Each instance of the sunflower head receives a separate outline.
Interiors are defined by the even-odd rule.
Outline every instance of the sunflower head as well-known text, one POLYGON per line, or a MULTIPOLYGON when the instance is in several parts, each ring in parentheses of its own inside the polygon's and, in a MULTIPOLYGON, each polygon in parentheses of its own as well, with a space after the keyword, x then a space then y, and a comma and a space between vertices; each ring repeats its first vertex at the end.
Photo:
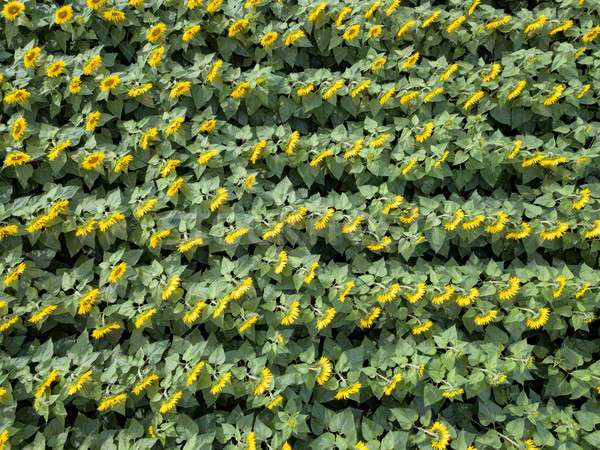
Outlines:
POLYGON ((24 133, 27 126, 27 122, 25 118, 21 117, 19 117, 14 123, 12 129, 12 134, 13 138, 17 141, 21 139, 24 133))
POLYGON ((100 83, 100 89, 103 91, 108 91, 118 86, 120 82, 120 78, 116 75, 112 75, 103 79, 100 83))
POLYGON ((350 41, 357 37, 360 31, 360 25, 353 25, 347 29, 343 35, 343 39, 349 42, 350 41))
POLYGON ((86 170, 90 170, 102 165, 103 162, 106 156, 105 154, 100 152, 97 152, 93 154, 85 158, 85 159, 82 163, 82 168, 86 170))
POLYGON ((34 47, 26 52, 24 56, 24 64, 26 68, 32 68, 34 65, 41 51, 40 47, 34 47))
POLYGON ((71 6, 67 5, 60 8, 55 12, 55 24, 61 25, 66 23, 72 18, 73 14, 73 9, 71 6))
POLYGON ((100 118, 101 113, 99 111, 95 111, 89 115, 87 120, 86 123, 86 130, 91 131, 92 131, 97 127, 99 118, 100 118))
POLYGON ((66 65, 64 61, 60 60, 50 65, 46 72, 47 76, 51 78, 53 78, 57 77, 63 73, 64 71, 65 65, 66 65))
POLYGON ((382 27, 378 25, 374 25, 369 31, 368 36, 370 38, 374 38, 380 35, 382 31, 382 27))
POLYGON ((104 12, 104 18, 112 22, 120 22, 124 20, 125 18, 125 13, 121 11, 115 9, 111 9, 104 12))
POLYGON ((183 34, 182 40, 186 42, 192 39, 197 32, 201 29, 200 25, 195 25, 186 29, 184 33, 183 34))
POLYGON ((105 0, 87 0, 86 3, 88 8, 95 10, 99 9, 105 2, 105 0))
POLYGON ((14 21, 19 15, 25 11, 25 5, 17 1, 11 1, 6 3, 2 11, 2 13, 6 19, 10 21, 14 21))
POLYGON ((78 77, 74 77, 71 81, 69 85, 69 91, 74 94, 78 93, 81 89, 81 79, 78 77))
POLYGON ((150 42, 154 42, 160 38, 162 34, 166 31, 166 26, 165 24, 161 22, 150 29, 147 35, 147 40, 150 42))
POLYGON ((265 47, 269 46, 274 43, 277 38, 278 34, 277 32, 273 31, 268 33, 262 38, 260 42, 263 47, 265 47))
POLYGON ((11 166, 22 165, 27 162, 29 162, 31 158, 28 154, 22 152, 18 152, 16 153, 11 153, 6 156, 4 161, 4 165, 7 166, 11 166))

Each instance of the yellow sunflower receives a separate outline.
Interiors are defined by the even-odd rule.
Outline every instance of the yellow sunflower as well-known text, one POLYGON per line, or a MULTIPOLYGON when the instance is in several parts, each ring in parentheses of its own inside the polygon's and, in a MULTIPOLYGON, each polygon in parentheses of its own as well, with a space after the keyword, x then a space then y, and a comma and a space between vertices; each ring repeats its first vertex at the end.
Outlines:
POLYGON ((19 165, 19 166, 30 161, 31 159, 29 155, 25 153, 21 152, 17 152, 15 153, 11 153, 6 155, 4 162, 4 166, 14 166, 19 165))
POLYGON ((24 64, 26 68, 31 68, 34 66, 37 59, 40 54, 41 50, 40 47, 34 47, 26 52, 23 59, 24 60, 24 64))
POLYGON ((94 131, 94 130, 98 125, 98 121, 101 115, 100 111, 95 111, 89 115, 87 120, 86 123, 86 130, 90 131, 94 131))
POLYGON ((30 96, 30 92, 25 89, 18 89, 8 94, 4 97, 4 101, 8 104, 18 103, 23 106, 27 101, 30 96))
POLYGON ((161 64, 162 60, 162 56, 165 50, 164 46, 161 46, 152 52, 148 61, 148 65, 152 67, 155 67, 161 64))
POLYGON ((370 38, 375 38, 380 35, 382 31, 382 27, 378 25, 374 25, 369 31, 368 36, 370 38))
POLYGON ((147 83, 139 87, 131 89, 127 92, 130 97, 137 97, 147 92, 152 88, 152 84, 151 83, 147 83))
POLYGON ((88 8, 95 10, 99 9, 105 2, 107 0, 87 0, 86 3, 88 8))
POLYGON ((89 75, 102 63, 102 59, 100 55, 97 55, 89 59, 85 66, 84 65, 83 71, 85 75, 89 75))
POLYGON ((342 38, 348 42, 352 41, 353 39, 357 37, 360 31, 360 25, 355 25, 351 26, 345 31, 342 38))
POLYGON ((107 155, 101 152, 97 152, 85 158, 81 165, 82 168, 86 170, 91 170, 99 166, 101 166, 106 156, 107 155))
POLYGON ((380 69, 386 63, 386 59, 384 58, 379 58, 373 63, 371 67, 372 71, 375 71, 380 69))
POLYGON ((108 91, 118 86, 120 82, 120 78, 116 75, 112 75, 103 79, 100 83, 100 89, 103 91, 108 91))
POLYGON ((166 25, 161 22, 151 28, 148 33, 146 37, 149 42, 153 43, 159 39, 165 32, 166 30, 166 25))
POLYGON ((25 5, 17 1, 10 1, 3 7, 2 13, 7 20, 12 21, 25 11, 25 5))
POLYGON ((80 92, 81 88, 81 79, 78 77, 74 77, 71 81, 69 85, 69 91, 74 94, 76 94, 80 92))
POLYGON ((21 117, 19 117, 14 123, 12 127, 12 134, 13 138, 17 141, 21 139, 24 133, 27 126, 27 122, 25 118, 21 117))
POLYGON ((201 25, 195 25, 186 29, 184 33, 183 32, 182 40, 186 42, 192 39, 197 32, 201 29, 201 25))
POLYGON ((170 97, 172 98, 176 98, 189 92, 191 87, 191 82, 187 81, 182 81, 177 83, 173 86, 173 87, 170 92, 170 97))
POLYGON ((65 65, 65 61, 61 60, 50 65, 46 72, 47 76, 51 78, 53 78, 57 77, 63 73, 64 71, 65 65))
POLYGON ((59 8, 55 13, 55 24, 61 25, 66 23, 72 18, 73 14, 73 8, 69 5, 59 8))
POLYGON ((124 20, 125 18, 125 13, 121 11, 115 9, 112 9, 105 11, 103 15, 105 19, 110 21, 113 22, 120 22, 124 20))
POLYGON ((260 42, 263 47, 265 47, 269 46, 274 43, 278 36, 278 33, 274 31, 268 33, 262 38, 260 42))

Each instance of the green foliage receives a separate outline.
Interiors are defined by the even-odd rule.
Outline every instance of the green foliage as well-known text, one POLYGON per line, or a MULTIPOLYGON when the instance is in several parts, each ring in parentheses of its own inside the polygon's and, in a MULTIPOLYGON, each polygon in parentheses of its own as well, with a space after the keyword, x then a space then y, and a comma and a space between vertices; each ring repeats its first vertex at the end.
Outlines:
POLYGON ((526 448, 588 449, 600 447, 600 372, 597 315, 600 252, 598 108, 600 7, 595 0, 434 2, 396 1, 339 3, 212 0, 79 0, 61 8, 54 2, 30 0, 2 5, 0 158, 0 449, 77 448, 170 448, 421 449, 526 448))

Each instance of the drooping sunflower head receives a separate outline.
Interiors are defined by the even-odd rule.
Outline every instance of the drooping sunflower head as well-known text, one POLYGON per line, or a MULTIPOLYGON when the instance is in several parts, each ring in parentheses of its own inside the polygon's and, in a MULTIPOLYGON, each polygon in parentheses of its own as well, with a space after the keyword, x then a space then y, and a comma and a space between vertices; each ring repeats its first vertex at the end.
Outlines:
POLYGON ((9 154, 5 157, 4 164, 6 166, 11 166, 22 165, 25 163, 30 161, 31 159, 29 155, 25 153, 21 152, 16 152, 18 153, 13 153, 9 154))
POLYGON ((127 92, 130 97, 137 97, 147 92, 152 88, 152 84, 151 83, 147 83, 139 87, 131 89, 127 92))
POLYGON ((195 25, 186 29, 183 34, 182 40, 186 42, 192 39, 195 35, 201 28, 201 26, 199 25, 195 25))
POLYGON ((88 8, 95 10, 99 9, 105 2, 107 0, 87 0, 86 3, 88 8))
POLYGON ((111 9, 106 11, 105 11, 103 15, 106 20, 113 22, 120 22, 124 20, 125 18, 125 13, 121 11, 115 9, 111 9))
POLYGON ((379 58, 373 63, 371 67, 372 71, 375 71, 381 68, 386 63, 386 59, 384 58, 379 58))
POLYGON ((177 83, 173 86, 173 87, 170 92, 170 97, 172 98, 176 98, 183 95, 187 94, 190 90, 191 86, 191 82, 187 81, 182 81, 177 83))
POLYGON ((86 75, 92 74, 91 73, 102 63, 102 59, 100 55, 96 55, 88 60, 86 64, 83 69, 83 73, 86 75))
POLYGON ((95 111, 89 115, 87 120, 86 123, 86 130, 91 131, 92 131, 97 127, 99 118, 100 118, 101 113, 99 111, 95 111))
POLYGON ((24 133, 27 126, 27 122, 25 118, 21 117, 19 117, 14 123, 12 129, 12 134, 13 138, 17 141, 21 139, 24 133))

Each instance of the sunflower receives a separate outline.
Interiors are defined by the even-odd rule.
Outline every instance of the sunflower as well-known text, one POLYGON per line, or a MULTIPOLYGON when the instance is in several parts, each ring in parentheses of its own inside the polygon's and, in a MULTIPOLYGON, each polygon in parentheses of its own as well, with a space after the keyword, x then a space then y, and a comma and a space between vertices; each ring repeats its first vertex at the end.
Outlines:
POLYGON ((171 122, 165 130, 165 134, 169 135, 173 134, 179 129, 181 125, 184 121, 184 117, 177 117, 171 122))
POLYGON ((12 21, 22 13, 25 11, 25 5, 17 1, 10 1, 3 7, 2 13, 7 20, 12 21))
POLYGON ((18 103, 23 106, 27 101, 31 94, 30 92, 25 89, 18 89, 8 94, 4 97, 4 101, 8 104, 18 103))
POLYGON ((386 59, 384 58, 379 58, 372 64, 371 68, 373 72, 380 69, 386 63, 386 59))
POLYGON ((274 31, 268 33, 262 38, 260 42, 263 47, 265 47, 269 46, 274 43, 278 36, 278 33, 274 31))
POLYGON ((351 26, 345 31, 342 38, 348 42, 352 41, 353 39, 357 37, 360 31, 360 25, 355 25, 351 26))
POLYGON ((83 69, 83 73, 86 75, 89 75, 102 63, 102 59, 100 55, 97 55, 91 58, 90 58, 86 64, 83 69))
POLYGON ((87 0, 86 3, 88 8, 95 10, 99 9, 105 2, 107 0, 87 0))
POLYGON ((34 47, 26 52, 23 58, 25 67, 27 68, 31 68, 34 66, 37 59, 40 54, 41 50, 40 47, 34 47))
POLYGON ((202 123, 199 129, 201 132, 205 132, 209 133, 214 129, 216 124, 216 119, 212 118, 202 123))
POLYGON ((24 133, 27 126, 27 122, 25 118, 21 117, 19 117, 14 123, 12 127, 12 134, 13 138, 17 141, 21 139, 24 133))
POLYGON ((286 47, 293 45, 295 41, 305 36, 305 34, 303 30, 298 30, 296 31, 291 33, 286 36, 285 43, 286 47))
POLYGON ((371 27, 368 33, 368 37, 370 38, 374 38, 378 37, 381 33, 382 31, 382 27, 378 25, 374 25, 376 26, 371 27))
POLYGON ((129 164, 132 160, 133 162, 133 156, 131 155, 126 155, 124 156, 118 160, 113 170, 115 173, 126 172, 129 164))
POLYGON ((201 25, 195 25, 186 29, 183 34, 182 39, 182 40, 186 42, 192 39, 197 32, 201 29, 201 25))
POLYGON ((98 125, 98 121, 101 115, 100 111, 95 111, 89 115, 87 120, 86 123, 86 130, 90 131, 94 131, 94 130, 98 125))
POLYGON ((228 37, 232 37, 236 35, 245 29, 249 22, 247 19, 239 19, 230 25, 228 29, 228 37))
POLYGON ((450 434, 446 426, 442 423, 436 421, 429 429, 430 433, 436 432, 437 434, 436 440, 431 442, 431 447, 435 450, 444 450, 448 445, 450 441, 450 434))
POLYGON ((189 92, 191 87, 191 82, 187 81, 182 81, 177 83, 173 86, 173 87, 170 92, 170 97, 172 98, 176 98, 189 92))
POLYGON ((115 9, 112 9, 105 11, 103 15, 105 19, 110 21, 113 22, 120 22, 124 20, 125 18, 125 13, 121 11, 115 9))
POLYGON ((100 83, 100 89, 103 91, 109 91, 114 88, 118 86, 120 82, 120 78, 116 75, 112 75, 103 79, 100 83))
POLYGON ((223 2, 223 0, 213 0, 207 5, 206 10, 207 12, 212 14, 213 13, 217 10, 218 10, 221 5, 223 2))
POLYGON ((14 166, 19 165, 19 166, 31 160, 30 156, 28 154, 21 152, 18 152, 14 153, 9 153, 5 158, 4 162, 4 166, 14 166))
POLYGON ((146 37, 149 42, 153 43, 159 39, 165 32, 166 30, 166 25, 161 22, 151 28, 148 33, 146 37))
POLYGON ((57 77, 63 73, 65 67, 65 63, 62 59, 50 65, 46 72, 46 75, 51 78, 53 78, 57 77))
POLYGON ((74 94, 78 94, 81 89, 81 79, 78 77, 74 77, 71 81, 69 85, 69 91, 74 94))
POLYGON ((72 18, 73 14, 73 9, 71 6, 67 5, 60 8, 55 12, 55 24, 61 25, 66 23, 72 18))
POLYGON ((147 92, 151 89, 153 85, 151 83, 147 83, 137 88, 133 88, 128 91, 128 95, 131 97, 137 97, 147 92))
POLYGON ((155 67, 161 64, 161 59, 165 49, 163 45, 152 52, 148 61, 148 65, 152 67, 155 67))
POLYGON ((97 152, 85 158, 81 165, 82 168, 86 170, 91 170, 99 166, 101 166, 106 156, 106 154, 99 152, 97 152))

